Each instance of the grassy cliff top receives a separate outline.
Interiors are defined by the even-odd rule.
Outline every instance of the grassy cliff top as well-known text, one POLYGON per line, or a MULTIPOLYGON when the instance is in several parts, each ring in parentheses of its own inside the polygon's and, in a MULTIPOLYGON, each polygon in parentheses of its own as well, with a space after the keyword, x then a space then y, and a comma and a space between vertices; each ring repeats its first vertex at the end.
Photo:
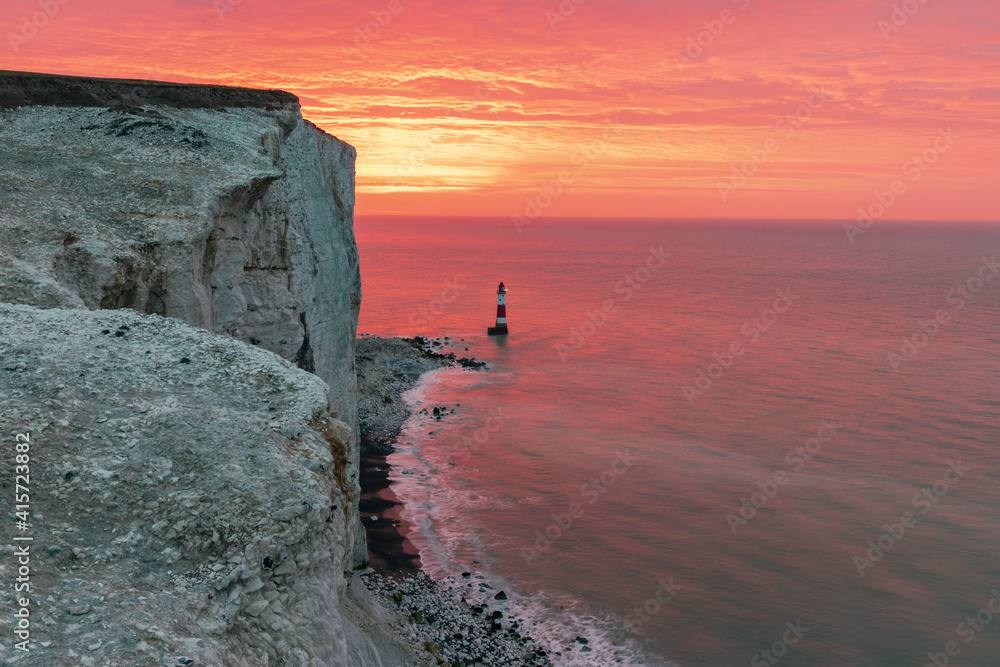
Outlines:
POLYGON ((31 106, 116 107, 139 107, 151 105, 179 108, 200 108, 218 110, 229 108, 259 108, 268 110, 299 109, 299 99, 294 95, 280 90, 266 90, 210 85, 65 76, 39 73, 14 72, 0 70, 0 109, 31 106))

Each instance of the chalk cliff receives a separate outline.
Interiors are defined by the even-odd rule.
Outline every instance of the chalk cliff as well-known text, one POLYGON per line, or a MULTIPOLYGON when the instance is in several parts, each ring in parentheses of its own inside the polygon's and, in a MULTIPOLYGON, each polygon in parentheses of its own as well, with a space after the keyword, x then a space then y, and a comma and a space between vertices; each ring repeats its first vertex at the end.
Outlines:
MULTIPOLYGON (((295 97, 281 92, 0 75, 0 108, 23 104, 0 112, 0 301, 50 307, 99 309, 122 308, 163 315, 265 348, 316 374, 328 384, 331 413, 349 424, 358 440, 354 345, 361 290, 357 251, 353 236, 355 149, 304 121, 295 97)), ((357 521, 352 524, 357 562, 364 559, 363 534, 357 521)), ((352 446, 350 462, 356 474, 357 447, 352 446)))
MULTIPOLYGON (((50 533, 36 547, 36 635, 53 637, 51 647, 38 645, 24 664, 187 664, 176 657, 196 653, 196 664, 249 665, 395 664, 396 647, 379 650, 340 614, 350 570, 364 563, 366 551, 357 508, 359 441, 354 349, 361 288, 353 224, 355 150, 301 118, 297 98, 283 92, 0 73, 0 304, 0 325, 0 395, 4 400, 0 438, 31 429, 37 442, 36 498, 49 498, 36 522, 50 533)), ((11 464, 0 472, 5 498, 14 496, 11 464)))

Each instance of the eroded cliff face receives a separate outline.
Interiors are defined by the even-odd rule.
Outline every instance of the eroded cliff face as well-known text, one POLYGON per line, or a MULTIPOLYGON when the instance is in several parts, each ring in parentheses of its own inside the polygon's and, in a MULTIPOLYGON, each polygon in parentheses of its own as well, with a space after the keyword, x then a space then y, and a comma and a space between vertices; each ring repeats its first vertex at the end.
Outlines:
POLYGON ((349 571, 366 560, 364 539, 357 509, 359 444, 354 348, 361 289, 353 229, 355 150, 302 119, 295 98, 283 92, 0 75, 0 397, 4 403, 1 437, 34 430, 42 447, 36 484, 54 495, 38 520, 51 530, 40 558, 39 594, 54 596, 37 617, 58 640, 55 653, 35 652, 25 664, 180 664, 172 656, 197 653, 200 665, 304 665, 381 664, 371 642, 338 614, 349 571), (91 610, 78 619, 66 610, 87 603, 91 610))
MULTIPOLYGON (((15 650, 10 634, 0 641, 7 662, 26 665, 216 665, 230 667, 412 666, 419 663, 371 618, 378 609, 360 609, 343 570, 351 557, 351 497, 347 463, 351 427, 327 414, 327 384, 270 352, 166 318, 123 310, 86 311, 0 304, 0 435, 5 451, 13 451, 15 442, 26 443, 30 528, 20 532, 10 520, 0 526, 5 545, 29 546, 29 590, 16 594, 11 585, 0 590, 0 604, 14 614, 22 595, 29 599, 29 652, 15 650)), ((13 499, 14 459, 0 469, 0 487, 13 499)), ((0 567, 9 576, 18 566, 9 552, 0 567)))
MULTIPOLYGON (((14 432, 26 434, 30 446, 31 530, 19 534, 8 521, 3 531, 31 537, 32 650, 23 656, 24 665, 184 664, 180 657, 210 665, 347 665, 344 627, 337 617, 350 541, 343 462, 351 436, 347 425, 326 415, 326 384, 269 353, 168 319, 125 311, 87 312, 0 304, 0 346, 4 442, 13 448, 14 432)), ((7 609, 17 608, 11 589, 1 593, 7 609)), ((13 484, 10 464, 0 472, 5 488, 13 484)), ((8 644, 6 657, 20 655, 8 644)))
MULTIPOLYGON (((295 98, 282 92, 126 83, 0 76, 0 110, 16 101, 25 105, 0 111, 0 301, 52 308, 128 309, 166 316, 265 348, 317 375, 329 385, 330 413, 352 427, 351 482, 357 492, 358 434, 354 344, 362 290, 353 231, 355 149, 302 119, 295 98), (90 106, 57 106, 82 101, 90 106)), ((362 527, 355 517, 352 525, 354 566, 365 559, 362 527)))

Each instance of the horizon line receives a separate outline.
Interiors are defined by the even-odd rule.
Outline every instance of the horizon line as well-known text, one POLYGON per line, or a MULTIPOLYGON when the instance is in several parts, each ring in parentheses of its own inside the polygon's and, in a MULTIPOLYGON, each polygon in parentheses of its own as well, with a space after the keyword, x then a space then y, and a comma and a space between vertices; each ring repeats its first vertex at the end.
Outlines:
MULTIPOLYGON (((843 224, 848 223, 856 223, 856 220, 841 218, 805 218, 799 217, 777 218, 721 218, 699 217, 642 217, 628 216, 624 217, 594 216, 547 216, 533 221, 534 224, 543 221, 601 221, 616 220, 620 221, 709 222, 806 222, 843 224)), ((411 218, 504 220, 508 220, 510 216, 506 215, 420 214, 387 213, 355 214, 354 218, 411 218)), ((876 223, 932 224, 936 223, 959 224, 1000 224, 1000 219, 993 220, 927 219, 878 219, 876 223)))

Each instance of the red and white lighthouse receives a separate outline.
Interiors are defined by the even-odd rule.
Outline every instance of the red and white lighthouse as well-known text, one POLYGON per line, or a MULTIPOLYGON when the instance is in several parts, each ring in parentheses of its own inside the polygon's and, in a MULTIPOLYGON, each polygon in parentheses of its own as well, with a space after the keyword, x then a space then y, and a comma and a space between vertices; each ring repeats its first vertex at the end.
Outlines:
POLYGON ((502 281, 497 289, 498 300, 496 322, 495 327, 488 327, 488 335, 505 335, 508 333, 505 304, 505 298, 507 291, 502 281))

